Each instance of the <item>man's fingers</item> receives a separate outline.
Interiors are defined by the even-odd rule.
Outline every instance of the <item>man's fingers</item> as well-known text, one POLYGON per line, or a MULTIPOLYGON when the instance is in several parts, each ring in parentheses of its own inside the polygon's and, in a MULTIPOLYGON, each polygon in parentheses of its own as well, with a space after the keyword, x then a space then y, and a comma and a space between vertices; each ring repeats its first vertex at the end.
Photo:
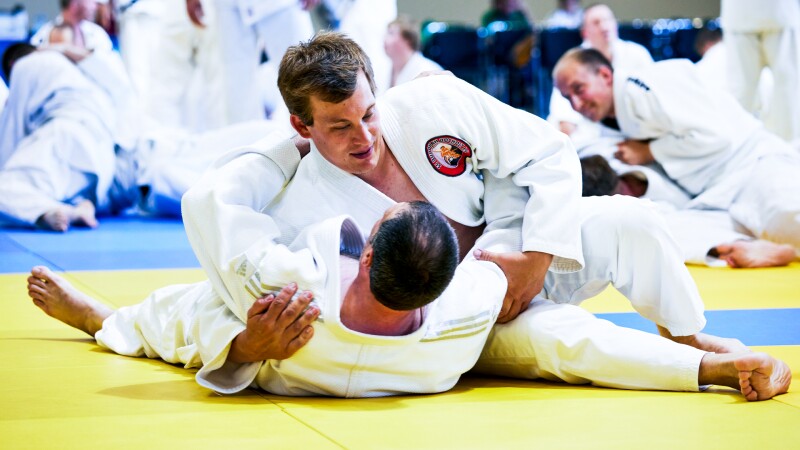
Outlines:
POLYGON ((276 322, 283 313, 287 306, 291 304, 292 300, 291 300, 297 290, 297 284, 292 282, 285 286, 277 293, 269 308, 264 316, 263 320, 272 322, 276 322))
POLYGON ((301 318, 309 306, 312 299, 310 292, 303 292, 288 304, 279 318, 277 324, 284 329, 288 329, 292 323, 301 318))
POLYGON ((270 305, 274 299, 274 296, 270 294, 264 297, 257 299, 254 303, 249 309, 247 315, 248 319, 263 313, 268 310, 270 305))
POLYGON ((286 358, 290 357, 295 353, 301 348, 308 343, 313 336, 314 330, 312 326, 306 326, 299 334, 299 335, 290 341, 286 348, 286 358))
POLYGON ((299 335, 303 330, 314 322, 319 315, 319 309, 313 306, 311 306, 304 311, 296 320, 287 327, 286 334, 288 336, 294 337, 299 335))
POLYGON ((476 249, 473 253, 473 255, 477 260, 484 261, 494 262, 495 260, 495 253, 480 249, 476 249))

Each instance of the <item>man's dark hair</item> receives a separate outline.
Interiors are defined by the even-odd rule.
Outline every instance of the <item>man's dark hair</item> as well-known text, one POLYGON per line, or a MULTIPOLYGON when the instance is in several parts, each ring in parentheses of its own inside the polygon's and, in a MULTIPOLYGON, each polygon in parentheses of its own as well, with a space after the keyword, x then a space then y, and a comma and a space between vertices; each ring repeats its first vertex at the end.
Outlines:
POLYGON ((2 70, 6 80, 10 82, 11 71, 15 62, 24 57, 36 51, 36 47, 25 42, 18 42, 9 46, 3 54, 2 61, 2 70))
POLYGON ((372 67, 368 56, 355 42, 341 33, 322 31, 307 42, 290 47, 281 60, 278 77, 278 86, 285 103, 290 113, 299 117, 306 126, 314 125, 310 102, 311 96, 316 96, 323 101, 331 103, 339 103, 351 97, 356 89, 359 71, 364 73, 374 94, 376 89, 372 67))
POLYGON ((412 310, 423 306, 438 298, 451 281, 458 263, 459 251, 455 233, 445 217, 433 206, 426 202, 411 202, 393 217, 383 222, 372 238, 373 256, 370 272, 370 287, 373 294, 379 302, 390 309, 403 311, 412 310))
POLYGON ((722 28, 706 25, 697 32, 694 43, 694 49, 697 54, 702 57, 705 51, 711 46, 722 40, 723 36, 722 28))
POLYGON ((619 183, 619 177, 616 173, 610 166, 604 157, 596 155, 580 159, 582 174, 583 187, 582 192, 583 197, 596 196, 613 195, 619 183))
POLYGON ((59 0, 60 9, 63 11, 64 10, 68 9, 72 0, 59 0))
POLYGON ((613 72, 613 67, 611 62, 599 51, 595 49, 577 47, 566 52, 559 61, 570 59, 576 61, 582 65, 593 69, 596 74, 600 67, 606 67, 613 72))

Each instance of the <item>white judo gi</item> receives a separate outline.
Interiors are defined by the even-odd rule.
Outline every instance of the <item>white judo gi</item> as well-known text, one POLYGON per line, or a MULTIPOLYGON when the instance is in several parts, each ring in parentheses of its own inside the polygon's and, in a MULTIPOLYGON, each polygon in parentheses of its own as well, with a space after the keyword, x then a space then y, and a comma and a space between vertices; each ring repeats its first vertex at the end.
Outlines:
POLYGON ((390 86, 392 64, 384 49, 383 42, 387 27, 398 15, 396 0, 346 0, 339 3, 350 3, 343 13, 337 29, 355 41, 365 52, 369 58, 373 72, 378 94, 385 92, 390 86))
MULTIPOLYGON (((148 90, 140 93, 140 101, 145 112, 163 126, 184 128, 200 132, 218 128, 230 124, 224 105, 225 93, 219 51, 219 29, 213 8, 207 8, 204 18, 205 28, 197 27, 191 22, 187 13, 185 0, 139 0, 146 2, 147 14, 159 14, 155 26, 157 33, 153 36, 137 36, 137 47, 130 56, 140 59, 138 50, 147 50, 148 67, 139 67, 137 71, 148 72, 148 90)), ((134 79, 137 88, 141 85, 140 80, 144 73, 139 73, 134 79)), ((136 27, 150 24, 136 21, 136 27)), ((142 7, 136 3, 131 9, 142 7)))
POLYGON ((84 199, 92 200, 101 208, 107 204, 107 192, 113 179, 115 166, 114 139, 118 132, 112 100, 102 87, 87 75, 103 52, 99 52, 76 66, 59 52, 45 51, 32 54, 18 61, 14 67, 8 102, 0 118, 0 221, 31 225, 44 213, 65 202, 71 203, 84 199))
POLYGON ((669 178, 694 197, 685 207, 691 208, 728 210, 733 218, 758 238, 800 246, 800 198, 796 194, 800 189, 797 175, 800 171, 800 158, 786 142, 768 132, 725 91, 711 87, 701 81, 693 64, 686 60, 672 60, 657 63, 629 74, 614 75, 614 99, 616 118, 622 133, 631 139, 650 140, 650 149, 656 161, 662 166, 669 178))
POLYGON ((257 140, 274 129, 275 125, 268 121, 251 121, 196 135, 181 129, 154 126, 140 111, 135 94, 119 57, 115 53, 97 51, 76 65, 58 52, 47 51, 34 53, 22 59, 14 67, 11 101, 0 119, 0 222, 32 226, 42 214, 64 203, 75 203, 84 199, 92 200, 100 212, 118 211, 137 204, 145 213, 180 215, 180 197, 220 155, 220 149, 228 145, 243 145, 257 140))
MULTIPOLYGON (((100 26, 88 20, 82 20, 79 24, 80 31, 83 35, 84 43, 85 48, 92 50, 111 51, 113 48, 113 44, 107 32, 100 26)), ((50 33, 54 27, 61 25, 63 22, 63 17, 60 13, 55 19, 44 24, 39 29, 30 39, 31 44, 38 47, 48 45, 50 33)))
POLYGON ((764 67, 771 67, 774 79, 774 87, 768 112, 763 118, 766 128, 787 141, 800 145, 800 74, 800 3, 796 0, 773 0, 766 2, 754 2, 747 0, 721 0, 721 18, 728 50, 728 72, 731 91, 743 107, 750 112, 756 112, 758 81, 764 67))
POLYGON ((420 73, 428 71, 442 71, 443 69, 438 63, 425 57, 421 52, 416 51, 403 67, 394 80, 394 86, 410 81, 417 77, 420 73))
MULTIPOLYGON (((508 249, 541 250, 555 255, 542 297, 578 302, 603 290, 610 281, 636 301, 639 311, 678 334, 693 334, 703 327, 702 303, 679 253, 657 215, 635 199, 578 200, 577 161, 565 138, 534 116, 512 108, 454 78, 441 76, 416 80, 392 90, 378 102, 384 136, 395 156, 426 197, 450 218, 466 225, 487 224, 487 231, 504 230, 508 249), (472 157, 447 164, 438 156, 446 142, 461 146, 456 140, 444 141, 446 136, 468 143, 472 157), (553 275, 553 271, 577 270, 582 264, 579 229, 597 243, 588 268, 573 274, 553 275), (624 229, 608 214, 610 210, 619 215, 632 214, 644 218, 634 229, 624 229), (439 169, 465 170, 452 177, 439 173, 432 163, 437 162, 439 169), (484 168, 474 173, 473 164, 484 168)), ((359 223, 369 224, 378 219, 393 201, 360 179, 330 164, 314 149, 300 162, 294 143, 275 134, 251 147, 233 153, 187 192, 183 200, 183 217, 189 239, 215 290, 242 321, 246 308, 239 300, 248 296, 236 274, 241 267, 266 267, 281 256, 263 251, 277 233, 289 238, 308 224, 345 211, 359 223)), ((613 366, 619 356, 620 368, 640 363, 642 379, 626 387, 645 386, 652 372, 646 368, 658 363, 660 348, 637 347, 656 335, 640 339, 615 339, 617 327, 594 324, 597 319, 575 305, 555 304, 545 299, 534 311, 567 311, 549 316, 556 322, 541 331, 552 334, 545 342, 554 343, 562 337, 572 342, 595 343, 581 348, 605 350, 594 359, 559 345, 538 345, 536 359, 526 349, 518 355, 531 374, 558 374, 568 381, 590 380, 621 388, 628 381, 603 378, 593 372, 601 359, 613 366), (569 361, 569 371, 561 371, 547 362, 565 365, 569 361), (628 343, 617 352, 614 346, 628 343)), ((669 371, 670 384, 659 378, 647 388, 697 390, 696 370, 703 353, 680 345, 684 351, 681 376, 669 371), (693 382, 687 374, 688 367, 694 367, 693 382)), ((497 338, 498 350, 508 362, 515 358, 515 348, 505 338, 497 338)))
MULTIPOLYGON (((567 99, 554 87, 551 94, 547 121, 558 128, 561 121, 576 125, 574 131, 570 134, 570 138, 576 148, 581 148, 595 143, 605 137, 616 135, 610 130, 590 121, 574 110, 567 99)), ((612 43, 612 65, 615 71, 628 72, 653 63, 652 57, 646 48, 634 42, 618 39, 612 43)), ((581 48, 591 48, 589 41, 584 41, 581 48)))
POLYGON ((219 31, 219 41, 226 119, 229 124, 249 120, 262 119, 266 117, 264 106, 261 102, 261 88, 256 77, 260 60, 260 51, 259 42, 263 45, 270 60, 280 61, 288 47, 310 39, 314 32, 309 12, 303 10, 297 0, 274 0, 269 2, 257 0, 214 0, 217 24, 219 31))
POLYGON ((8 88, 4 80, 0 79, 0 113, 2 113, 2 111, 5 105, 6 100, 8 96, 8 88))
POLYGON ((141 98, 149 95, 151 79, 158 76, 154 71, 152 55, 159 45, 160 20, 164 13, 164 2, 160 0, 118 0, 113 2, 118 28, 118 39, 119 51, 134 87, 141 98))
MULTIPOLYGON (((269 266, 241 268, 238 283, 258 296, 277 291, 288 282, 295 281, 300 289, 312 291, 320 314, 314 325, 314 337, 289 359, 242 364, 226 362, 231 343, 236 335, 245 330, 245 324, 234 316, 208 282, 167 287, 154 292, 143 303, 121 308, 104 321, 102 329, 94 336, 99 344, 125 355, 156 357, 188 367, 201 367, 196 377, 199 384, 223 393, 233 393, 254 385, 273 394, 297 396, 322 395, 345 397, 373 397, 401 394, 435 393, 448 390, 473 366, 499 313, 506 286, 502 271, 494 264, 470 259, 458 266, 451 284, 440 297, 424 308, 424 319, 419 329, 405 336, 379 336, 352 331, 343 325, 339 316, 343 297, 340 273, 342 246, 359 253, 363 245, 363 236, 353 221, 340 215, 309 227, 288 246, 269 246, 272 256, 280 252, 280 258, 272 260, 269 266)), ((249 307, 256 298, 247 293, 243 307, 249 307)))

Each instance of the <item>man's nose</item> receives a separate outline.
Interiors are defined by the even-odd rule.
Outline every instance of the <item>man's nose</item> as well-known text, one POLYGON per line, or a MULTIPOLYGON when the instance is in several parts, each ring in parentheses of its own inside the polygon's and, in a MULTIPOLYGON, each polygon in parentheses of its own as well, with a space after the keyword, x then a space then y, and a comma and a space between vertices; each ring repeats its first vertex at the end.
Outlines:
POLYGON ((369 124, 362 121, 357 128, 357 132, 356 139, 360 142, 371 142, 372 134, 370 130, 369 124))

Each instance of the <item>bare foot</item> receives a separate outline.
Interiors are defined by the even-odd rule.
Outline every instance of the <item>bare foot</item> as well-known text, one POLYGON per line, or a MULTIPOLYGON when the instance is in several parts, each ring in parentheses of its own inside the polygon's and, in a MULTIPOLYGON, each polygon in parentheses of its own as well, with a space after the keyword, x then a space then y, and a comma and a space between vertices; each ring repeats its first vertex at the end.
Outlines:
POLYGON ((664 327, 658 326, 659 333, 663 336, 675 342, 691 346, 695 348, 709 352, 718 353, 732 353, 751 352, 740 340, 733 338, 725 338, 704 333, 698 333, 694 335, 686 336, 674 336, 664 327))
POLYGON ((755 401, 766 400, 783 393, 787 392, 791 382, 791 371, 787 364, 764 353, 752 353, 743 356, 734 362, 736 367, 739 371, 739 382, 740 390, 748 401, 755 401))
POLYGON ((34 304, 50 316, 64 323, 87 333, 92 336, 102 327, 102 322, 113 313, 112 309, 74 288, 69 282, 46 267, 36 266, 31 271, 31 275, 28 279, 28 293, 34 304))
POLYGON ((96 210, 93 203, 88 200, 84 200, 74 206, 63 204, 47 212, 40 216, 36 223, 41 228, 57 231, 67 231, 71 225, 86 226, 95 229, 98 225, 95 215, 96 210))
POLYGON ((71 206, 63 205, 46 212, 38 218, 36 225, 44 229, 59 231, 67 231, 70 224, 70 210, 71 206))
POLYGON ((96 210, 94 204, 88 200, 84 200, 74 206, 74 213, 71 219, 71 224, 87 226, 91 228, 95 228, 99 225, 95 216, 96 210))
POLYGON ((758 353, 748 352, 733 354, 706 354, 701 361, 698 379, 699 385, 712 384, 726 386, 739 389, 748 401, 766 400, 783 393, 787 392, 791 381, 791 371, 785 363, 765 353, 758 353))
POLYGON ((784 244, 779 244, 763 240, 754 240, 752 241, 740 240, 729 243, 719 245, 715 247, 716 252, 719 258, 726 261, 730 267, 738 268, 778 267, 787 265, 793 261, 796 256, 795 250, 792 245, 784 244))

